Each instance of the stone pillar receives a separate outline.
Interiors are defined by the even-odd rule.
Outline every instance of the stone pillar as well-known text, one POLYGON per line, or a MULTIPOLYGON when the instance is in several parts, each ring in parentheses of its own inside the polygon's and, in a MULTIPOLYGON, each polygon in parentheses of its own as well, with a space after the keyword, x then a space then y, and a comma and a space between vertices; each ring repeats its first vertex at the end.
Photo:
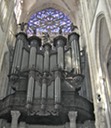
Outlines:
POLYGON ((50 51, 51 45, 48 43, 47 43, 43 45, 44 49, 44 72, 49 72, 50 61, 49 58, 50 51))
POLYGON ((55 109, 59 109, 58 108, 61 102, 61 72, 60 71, 56 71, 55 74, 55 109))
POLYGON ((79 34, 78 34, 74 32, 72 33, 68 36, 69 43, 71 43, 72 55, 72 64, 74 71, 75 74, 81 74, 81 70, 80 59, 80 52, 79 39, 79 34))
POLYGON ((70 122, 70 128, 76 128, 76 123, 77 115, 77 111, 70 111, 68 114, 70 122))
POLYGON ((20 116, 21 115, 19 111, 11 111, 12 120, 11 123, 11 128, 18 128, 18 120, 20 116))
POLYGON ((59 68, 64 69, 65 60, 64 57, 64 47, 66 44, 66 38, 62 36, 59 36, 55 38, 54 41, 54 46, 56 46, 57 50, 57 56, 58 54, 57 59, 58 63, 57 64, 59 68))

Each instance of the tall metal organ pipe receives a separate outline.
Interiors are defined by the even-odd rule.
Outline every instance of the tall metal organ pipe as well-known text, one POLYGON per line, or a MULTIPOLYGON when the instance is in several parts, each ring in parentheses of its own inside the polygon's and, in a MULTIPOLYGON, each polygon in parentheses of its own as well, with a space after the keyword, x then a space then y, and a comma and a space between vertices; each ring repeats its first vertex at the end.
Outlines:
POLYGON ((19 32, 16 36, 16 41, 14 54, 13 59, 12 69, 11 70, 11 74, 16 73, 17 70, 20 70, 21 66, 22 57, 23 47, 24 43, 26 43, 27 37, 27 35, 23 32, 19 32))
POLYGON ((72 66, 74 70, 74 73, 77 74, 81 74, 81 70, 80 59, 80 52, 79 39, 79 34, 78 34, 74 32, 68 35, 68 37, 69 43, 71 43, 72 53, 72 66))
POLYGON ((54 41, 54 46, 56 46, 57 50, 57 55, 58 53, 57 58, 57 59, 58 63, 57 61, 58 68, 64 69, 64 65, 65 61, 64 56, 64 47, 66 44, 66 38, 62 36, 59 36, 55 38, 54 41))
POLYGON ((40 44, 40 38, 39 38, 35 36, 31 36, 33 37, 29 38, 30 44, 30 50, 29 65, 29 78, 28 82, 27 97, 27 104, 31 105, 29 104, 31 104, 33 100, 34 91, 35 77, 34 79, 35 75, 36 63, 36 53, 38 48, 40 44))
POLYGON ((41 98, 42 96, 41 105, 41 109, 44 109, 45 107, 47 95, 47 84, 45 76, 45 75, 44 73, 44 77, 42 81, 42 94, 41 98))
POLYGON ((60 71, 56 71, 55 74, 55 109, 58 109, 61 102, 61 72, 60 71))
POLYGON ((58 71, 59 68, 59 70, 62 69, 63 71, 64 67, 65 60, 64 57, 64 47, 66 44, 66 38, 62 36, 59 36, 55 38, 54 41, 54 46, 56 46, 57 50, 57 62, 58 60, 57 65, 57 71, 55 71, 55 109, 58 109, 59 105, 61 102, 61 71, 58 71))
POLYGON ((29 44, 29 42, 30 41, 26 40, 23 45, 23 49, 21 50, 23 50, 22 54, 21 67, 20 71, 21 71, 23 75, 24 73, 24 75, 20 77, 19 88, 19 90, 23 90, 21 91, 26 90, 27 86, 27 76, 26 78, 27 74, 26 72, 28 71, 29 59, 29 46, 28 48, 29 44))
POLYGON ((49 72, 50 60, 50 55, 49 57, 50 52, 51 44, 47 43, 43 45, 44 49, 44 72, 49 72))
POLYGON ((42 70, 40 70, 44 67, 42 67, 43 63, 43 55, 41 54, 40 53, 41 40, 42 39, 38 38, 39 47, 38 45, 37 50, 36 63, 36 74, 35 78, 36 76, 35 80, 35 84, 34 97, 34 98, 38 99, 36 98, 40 98, 41 92, 41 84, 39 80, 40 80, 40 72, 42 72, 42 70))

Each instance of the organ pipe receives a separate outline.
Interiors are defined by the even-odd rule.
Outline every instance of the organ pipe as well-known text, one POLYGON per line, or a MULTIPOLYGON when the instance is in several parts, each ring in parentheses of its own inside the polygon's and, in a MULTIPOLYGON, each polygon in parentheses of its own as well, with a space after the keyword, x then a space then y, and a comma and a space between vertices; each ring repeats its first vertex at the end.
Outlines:
MULTIPOLYGON (((35 35, 27 39, 27 37, 25 33, 21 32, 17 34, 17 37, 15 49, 13 60, 12 69, 11 68, 12 73, 16 73, 17 68, 20 69, 20 73, 19 71, 17 76, 19 80, 15 85, 19 86, 20 89, 27 90, 27 95, 26 99, 27 105, 28 110, 35 100, 40 100, 36 102, 41 105, 38 107, 41 108, 42 112, 46 110, 48 108, 47 105, 50 102, 54 102, 53 107, 57 110, 59 109, 61 104, 62 86, 62 81, 65 83, 62 78, 65 77, 70 77, 70 78, 74 76, 74 80, 76 79, 75 76, 78 78, 79 75, 76 74, 81 74, 80 59, 79 35, 77 33, 73 32, 72 33, 68 35, 68 39, 69 45, 66 46, 67 40, 64 36, 60 35, 53 39, 53 45, 55 49, 54 51, 52 48, 52 46, 49 41, 45 40, 43 46, 42 44, 43 49, 39 48, 41 47, 41 39, 35 35), (23 76, 25 71, 25 77, 23 76)), ((47 38, 48 37, 44 38, 47 39, 47 38)))
POLYGON ((79 39, 79 34, 78 34, 74 32, 72 33, 68 36, 69 43, 71 43, 72 53, 72 64, 74 71, 75 74, 81 74, 80 60, 80 52, 79 39))
POLYGON ((72 65, 71 52, 71 48, 69 48, 65 53, 65 70, 67 71, 71 71, 72 69, 72 65))
POLYGON ((54 41, 54 46, 56 46, 57 50, 57 62, 58 60, 57 64, 59 68, 64 69, 64 62, 65 64, 64 57, 64 47, 66 44, 66 38, 62 36, 59 36, 55 38, 54 41))
POLYGON ((56 71, 55 74, 55 109, 58 109, 59 104, 60 106, 61 100, 61 72, 60 71, 56 71))
POLYGON ((44 62, 43 57, 43 53, 37 53, 37 55, 36 68, 37 70, 42 73, 43 71, 43 66, 44 62))
POLYGON ((53 71, 54 69, 57 65, 57 53, 55 52, 54 54, 53 52, 50 56, 50 71, 53 71))
POLYGON ((51 45, 48 43, 47 43, 43 45, 44 49, 44 72, 49 72, 50 60, 49 61, 50 58, 49 57, 51 45))
POLYGON ((33 99, 34 90, 35 78, 34 79, 35 75, 36 63, 36 51, 40 45, 41 45, 39 41, 41 40, 37 37, 35 36, 31 36, 33 37, 29 38, 30 44, 30 50, 29 65, 29 71, 30 69, 29 74, 28 86, 27 93, 27 103, 30 104, 32 103, 33 99))
POLYGON ((42 94, 41 98, 42 96, 41 105, 41 109, 44 109, 45 107, 46 100, 47 96, 47 85, 46 74, 45 72, 43 77, 42 84, 42 94))
POLYGON ((16 37, 15 52, 14 50, 13 62, 12 66, 11 73, 16 73, 17 69, 20 70, 21 66, 22 55, 23 49, 22 51, 24 43, 26 43, 27 37, 27 35, 25 33, 21 32, 17 34, 16 37))

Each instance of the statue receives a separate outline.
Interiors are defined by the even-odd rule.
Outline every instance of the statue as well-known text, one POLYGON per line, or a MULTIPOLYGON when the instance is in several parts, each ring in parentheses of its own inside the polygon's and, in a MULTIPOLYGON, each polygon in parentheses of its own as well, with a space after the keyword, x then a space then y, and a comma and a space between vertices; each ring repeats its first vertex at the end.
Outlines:
POLYGON ((77 25, 76 27, 72 22, 71 24, 71 29, 72 33, 75 29, 78 29, 77 25))
POLYGON ((48 33, 49 32, 45 32, 41 33, 43 34, 43 42, 46 43, 49 41, 50 37, 48 33))
POLYGON ((61 36, 62 32, 62 28, 64 27, 60 26, 59 29, 59 33, 61 36))
POLYGON ((20 27, 21 31, 24 31, 26 25, 28 25, 28 23, 26 23, 22 22, 22 23, 17 24, 21 26, 20 27))

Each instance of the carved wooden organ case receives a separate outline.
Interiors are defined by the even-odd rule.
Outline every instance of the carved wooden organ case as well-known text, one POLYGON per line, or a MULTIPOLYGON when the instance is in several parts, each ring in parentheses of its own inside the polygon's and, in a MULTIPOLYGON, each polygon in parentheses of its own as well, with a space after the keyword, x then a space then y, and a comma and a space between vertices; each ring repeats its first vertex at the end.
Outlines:
POLYGON ((77 122, 83 122, 86 120, 94 120, 93 109, 93 105, 88 100, 81 96, 80 96, 78 92, 81 88, 82 83, 84 76, 82 75, 81 68, 80 48, 79 43, 79 35, 75 32, 70 33, 66 39, 61 33, 56 37, 55 37, 51 43, 49 39, 49 35, 45 35, 45 39, 43 40, 35 35, 28 37, 25 32, 22 31, 16 34, 16 42, 13 56, 13 60, 9 76, 9 85, 14 92, 8 96, 0 102, 1 106, 0 116, 4 118, 10 119, 8 113, 12 110, 19 110, 22 114, 19 120, 24 120, 28 123, 37 124, 35 123, 42 124, 63 124, 68 121, 68 111, 78 111, 77 122), (7 106, 6 103, 4 103, 7 102, 7 106))

